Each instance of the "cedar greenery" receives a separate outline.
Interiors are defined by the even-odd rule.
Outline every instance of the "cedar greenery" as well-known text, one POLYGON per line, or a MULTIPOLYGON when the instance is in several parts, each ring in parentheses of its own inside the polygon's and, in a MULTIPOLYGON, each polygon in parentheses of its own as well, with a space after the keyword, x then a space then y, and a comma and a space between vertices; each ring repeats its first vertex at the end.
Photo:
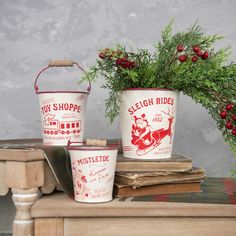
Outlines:
POLYGON ((103 87, 109 90, 109 97, 106 101, 106 115, 112 122, 119 112, 119 92, 128 88, 171 88, 191 97, 195 102, 200 104, 205 107, 216 122, 226 141, 231 147, 235 155, 236 153, 236 63, 227 64, 229 58, 230 52, 229 48, 216 50, 213 48, 215 42, 223 38, 217 35, 205 35, 198 24, 196 23, 185 31, 174 34, 172 29, 173 23, 173 19, 165 28, 162 32, 161 36, 161 40, 154 45, 154 54, 144 49, 138 49, 131 51, 126 50, 124 46, 118 45, 114 48, 101 50, 99 54, 100 59, 97 60, 97 64, 90 69, 84 79, 93 81, 100 73, 105 79, 105 83, 103 87))

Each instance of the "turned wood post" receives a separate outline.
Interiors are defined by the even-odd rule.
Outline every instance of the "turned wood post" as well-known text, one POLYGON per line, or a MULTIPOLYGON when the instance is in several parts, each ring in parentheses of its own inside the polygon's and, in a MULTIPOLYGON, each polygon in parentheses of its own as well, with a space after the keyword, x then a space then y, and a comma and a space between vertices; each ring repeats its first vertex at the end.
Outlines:
POLYGON ((8 187, 12 189, 13 197, 12 196, 16 209, 16 213, 15 218, 13 224, 13 236, 34 236, 34 224, 33 219, 30 212, 31 207, 37 199, 38 195, 38 187, 43 186, 44 182, 44 176, 43 161, 18 162, 16 161, 7 161, 7 183, 8 187))
POLYGON ((16 213, 15 218, 13 224, 13 235, 16 236, 24 236, 22 235, 29 236, 33 236, 34 234, 34 222, 31 216, 30 210, 32 205, 34 204, 38 197, 38 188, 33 188, 26 190, 12 189, 13 196, 12 197, 14 203, 16 208, 16 213))

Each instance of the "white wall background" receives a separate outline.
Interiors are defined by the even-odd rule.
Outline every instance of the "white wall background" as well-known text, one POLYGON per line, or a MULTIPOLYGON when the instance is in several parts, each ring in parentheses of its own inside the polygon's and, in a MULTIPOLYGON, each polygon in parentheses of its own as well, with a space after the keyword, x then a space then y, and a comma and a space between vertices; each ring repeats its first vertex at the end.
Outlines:
MULTIPOLYGON (((0 139, 8 139, 41 137, 40 124, 40 117, 37 97, 34 93, 33 88, 34 79, 38 71, 46 65, 50 59, 72 59, 79 62, 85 69, 95 63, 98 49, 112 46, 117 43, 124 43, 130 46, 152 49, 152 45, 160 38, 160 33, 171 18, 175 16, 175 31, 184 30, 198 19, 199 23, 207 34, 221 34, 226 38, 216 46, 227 47, 232 45, 232 60, 236 59, 236 1, 231 0, 115 0, 32 0, 0 0, 0 135, 0 139)), ((194 165, 205 168, 208 176, 228 176, 235 160, 231 151, 224 143, 215 123, 201 106, 196 104, 189 97, 181 96, 177 120, 174 152, 190 156, 193 160, 194 165)), ((118 121, 111 125, 104 117, 104 100, 108 94, 101 88, 102 80, 93 84, 92 92, 88 101, 86 138, 120 138, 118 121)), ((75 88, 79 79, 80 73, 75 69, 54 69, 44 75, 41 80, 41 84, 46 83, 47 88, 75 88)), ((6 231, 10 230, 9 224, 0 219, 0 231, 6 231)), ((3 212, 3 200, 0 199, 0 217, 7 218, 3 212)), ((13 209, 9 199, 9 207, 13 209)), ((13 212, 9 210, 9 216, 13 212)))

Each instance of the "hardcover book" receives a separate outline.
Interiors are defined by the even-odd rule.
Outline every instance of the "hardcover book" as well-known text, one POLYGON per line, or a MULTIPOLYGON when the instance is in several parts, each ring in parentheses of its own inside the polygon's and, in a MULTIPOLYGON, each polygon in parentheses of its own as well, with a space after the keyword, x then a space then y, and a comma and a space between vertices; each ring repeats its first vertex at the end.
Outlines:
POLYGON ((115 183, 114 188, 114 196, 117 197, 126 197, 141 196, 150 195, 163 194, 184 193, 201 192, 201 189, 200 182, 193 182, 189 183, 187 182, 185 183, 181 183, 171 184, 173 183, 167 184, 158 184, 149 186, 145 186, 138 188, 134 188, 130 186, 115 183))
POLYGON ((136 159, 126 158, 120 155, 118 157, 116 166, 116 170, 117 172, 124 171, 134 172, 155 171, 173 171, 184 172, 189 170, 192 169, 192 161, 190 158, 180 155, 175 154, 171 157, 173 158, 154 160, 143 160, 145 159, 140 160, 136 159))
POLYGON ((135 188, 142 186, 171 183, 180 183, 187 182, 200 181, 204 179, 205 178, 205 174, 203 169, 194 167, 190 170, 185 172, 135 172, 137 173, 131 172, 116 172, 115 177, 115 183, 117 184, 121 184, 129 186, 131 186, 135 188))

